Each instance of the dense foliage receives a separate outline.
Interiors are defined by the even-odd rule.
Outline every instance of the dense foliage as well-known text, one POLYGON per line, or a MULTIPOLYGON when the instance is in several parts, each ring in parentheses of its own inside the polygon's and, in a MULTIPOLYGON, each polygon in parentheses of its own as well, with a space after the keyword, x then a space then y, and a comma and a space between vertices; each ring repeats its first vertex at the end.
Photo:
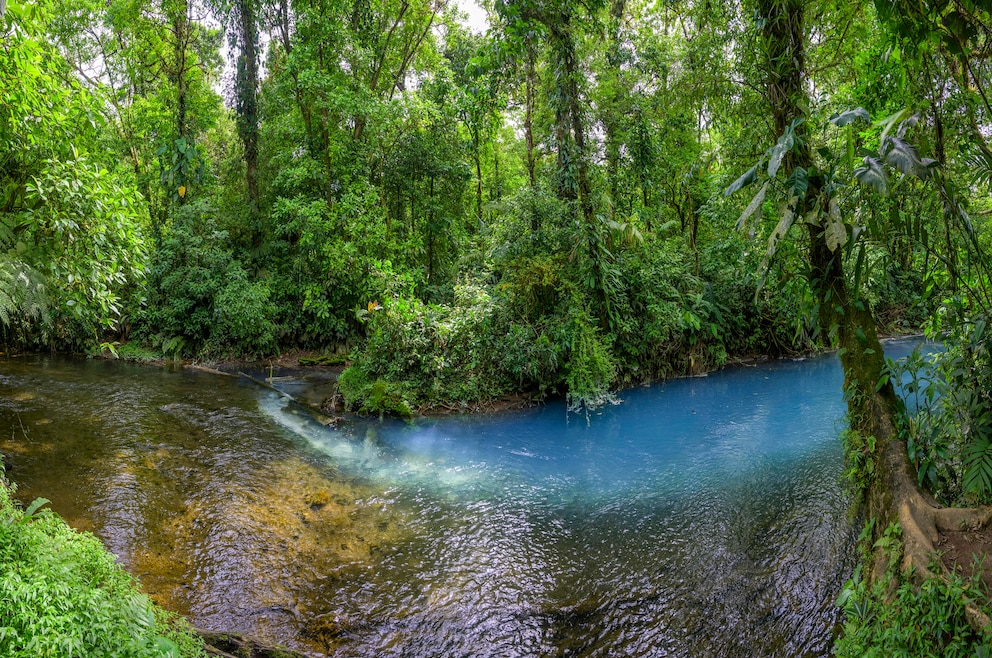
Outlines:
MULTIPOLYGON (((1 137, 0 274, 0 316, 6 343, 83 348, 131 339, 169 356, 266 356, 288 346, 349 352, 355 366, 343 382, 350 405, 372 411, 401 411, 517 393, 565 393, 575 406, 606 400, 616 387, 719 366, 732 356, 805 351, 831 340, 821 333, 804 240, 785 240, 789 227, 775 218, 771 193, 755 202, 719 195, 778 134, 756 117, 771 116, 759 23, 751 21, 756 5, 605 1, 577 7, 511 0, 490 6, 487 33, 469 27, 453 5, 423 1, 293 3, 288 0, 201 3, 190 0, 48 2, 11 4, 4 21, 2 70, 10 96, 1 137), (224 47, 235 70, 222 69, 224 47)), ((899 194, 881 194, 859 184, 853 152, 885 146, 887 127, 851 123, 837 129, 826 118, 862 104, 875 117, 911 104, 914 69, 895 54, 873 70, 867 65, 890 49, 885 22, 861 4, 830 3, 814 18, 825 31, 840 26, 857 36, 862 59, 845 65, 851 46, 829 39, 811 42, 807 56, 825 95, 810 114, 837 189, 823 190, 826 225, 859 265, 850 275, 856 293, 891 330, 910 330, 925 318, 950 279, 927 239, 942 232, 935 191, 926 185, 892 181, 899 194)), ((781 169, 783 200, 814 174, 785 166, 800 142, 794 128, 760 166, 770 178, 781 169)), ((919 121, 911 137, 924 145, 936 127, 919 121)))
MULTIPOLYGON (((583 4, 503 0, 487 5, 484 34, 451 4, 429 0, 360 1, 46 0, 8 3, 0 39, 0 325, 5 345, 77 349, 131 342, 169 357, 258 357, 297 347, 347 354, 351 365, 341 382, 348 405, 359 410, 401 413, 522 393, 566 395, 573 408, 602 403, 620 386, 719 366, 737 355, 790 353, 835 345, 842 356, 853 431, 870 440, 893 409, 877 332, 916 331, 938 309, 960 300, 962 328, 988 312, 987 218, 992 156, 983 128, 992 118, 984 86, 989 10, 976 3, 750 0, 734 3, 600 1, 583 4)), ((932 414, 939 440, 913 439, 922 461, 956 445, 941 477, 963 493, 992 489, 992 457, 972 421, 981 421, 983 398, 966 422, 932 414)))
MULTIPOLYGON (((851 429, 846 435, 849 480, 870 495, 878 481, 878 456, 898 428, 923 483, 949 503, 992 500, 992 415, 990 217, 992 94, 992 5, 972 0, 742 0, 735 2, 616 0, 496 0, 485 4, 486 26, 473 25, 447 0, 12 0, 0 4, 0 337, 3 346, 79 350, 127 343, 122 352, 188 357, 263 357, 291 347, 348 355, 340 386, 350 407, 370 413, 408 414, 515 394, 564 394, 573 410, 605 403, 617 388, 660 377, 704 371, 737 356, 839 348, 851 429), (915 332, 925 325, 948 349, 887 371, 878 333, 915 332), (893 382, 918 396, 900 416, 893 382)), ((852 646, 875 646, 864 628, 851 626, 852 646)), ((950 589, 925 590, 925 604, 941 605, 950 589)))
POLYGON ((140 594, 132 577, 117 564, 114 558, 93 535, 73 531, 62 519, 45 509, 39 509, 42 498, 26 510, 21 510, 11 499, 11 490, 5 481, 0 481, 0 653, 11 658, 36 658, 44 656, 117 656, 121 658, 189 658, 206 656, 202 641, 195 637, 182 622, 173 619, 140 594))

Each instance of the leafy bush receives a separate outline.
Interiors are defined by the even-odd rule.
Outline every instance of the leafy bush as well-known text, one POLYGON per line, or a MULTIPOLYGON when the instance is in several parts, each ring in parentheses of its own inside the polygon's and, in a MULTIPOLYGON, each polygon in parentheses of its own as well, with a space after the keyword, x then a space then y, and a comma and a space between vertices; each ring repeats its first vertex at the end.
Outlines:
POLYGON ((372 303, 360 313, 367 323, 368 335, 364 346, 355 352, 352 366, 342 374, 340 386, 350 406, 373 412, 396 412, 395 407, 431 407, 453 401, 473 401, 496 398, 512 391, 544 391, 564 381, 563 365, 567 356, 566 334, 559 326, 541 327, 513 320, 507 314, 501 298, 494 298, 485 288, 465 283, 457 287, 453 305, 426 304, 415 298, 397 296, 385 299, 382 304, 372 303))
POLYGON ((946 304, 929 330, 930 337, 942 339, 945 349, 923 357, 918 350, 902 364, 892 364, 897 385, 902 386, 910 396, 902 423, 903 436, 906 440, 910 457, 918 471, 920 484, 924 484, 945 503, 992 503, 992 330, 984 314, 971 315, 963 303, 953 300, 946 304))
POLYGON ((47 656, 118 656, 122 658, 173 658, 206 656, 203 645, 186 627, 155 607, 139 592, 132 578, 116 564, 115 559, 93 535, 73 531, 62 519, 46 510, 37 511, 37 502, 25 512, 15 508, 9 487, 0 482, 0 655, 11 658, 37 658, 47 656))
POLYGON ((119 329, 125 313, 123 301, 130 287, 144 282, 147 255, 141 229, 147 222, 147 209, 144 201, 136 190, 83 155, 75 153, 72 160, 48 160, 26 189, 27 207, 19 214, 13 240, 20 259, 45 275, 54 328, 54 338, 58 344, 71 346, 98 339, 102 332, 119 329))
POLYGON ((412 263, 423 249, 401 224, 387 224, 377 189, 363 180, 343 188, 334 204, 329 205, 325 199, 314 199, 302 194, 291 197, 281 197, 275 201, 272 218, 276 228, 276 235, 290 245, 281 268, 290 274, 283 279, 287 287, 278 293, 286 298, 282 305, 288 332, 296 341, 310 345, 326 345, 360 335, 362 327, 354 311, 371 300, 381 298, 397 278, 416 286, 424 284, 422 273, 412 263))
POLYGON ((273 322, 269 288, 264 280, 252 280, 239 262, 230 253, 226 232, 217 230, 209 205, 199 202, 178 208, 153 262, 147 309, 141 319, 143 333, 167 353, 193 353, 200 351, 254 355, 269 353, 275 348, 276 327, 273 322))
POLYGON ((616 369, 615 363, 607 345, 603 341, 588 314, 580 311, 574 314, 569 329, 571 342, 565 377, 568 405, 571 410, 576 410, 600 406, 611 399, 609 388, 613 381, 616 369))
POLYGON ((216 346, 216 351, 221 352, 231 349, 250 355, 267 354, 274 350, 276 341, 276 327, 271 318, 270 292, 266 281, 249 281, 247 274, 239 267, 233 266, 228 269, 228 278, 214 299, 214 321, 208 347, 216 346))

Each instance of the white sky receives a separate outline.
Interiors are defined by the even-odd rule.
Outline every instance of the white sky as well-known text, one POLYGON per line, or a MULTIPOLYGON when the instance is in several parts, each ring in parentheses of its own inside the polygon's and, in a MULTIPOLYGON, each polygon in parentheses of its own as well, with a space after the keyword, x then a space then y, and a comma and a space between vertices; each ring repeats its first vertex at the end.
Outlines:
POLYGON ((454 0, 460 9, 468 15, 468 24, 472 32, 477 33, 483 33, 488 29, 486 11, 474 0, 454 0))

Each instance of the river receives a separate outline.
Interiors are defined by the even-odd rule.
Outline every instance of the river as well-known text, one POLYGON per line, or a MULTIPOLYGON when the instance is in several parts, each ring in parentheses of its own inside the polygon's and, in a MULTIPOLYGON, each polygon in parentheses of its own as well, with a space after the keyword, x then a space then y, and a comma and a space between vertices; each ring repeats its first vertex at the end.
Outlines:
MULTIPOLYGON (((842 376, 835 356, 800 361, 771 362, 625 391, 622 402, 586 417, 567 413, 562 403, 495 415, 391 421, 356 421, 327 428, 283 397, 244 380, 107 361, 25 356, 0 362, 0 446, 24 501, 43 495, 74 527, 98 535, 157 602, 208 629, 248 633, 317 655, 352 656, 827 656, 840 614, 831 604, 855 565, 858 528, 841 481, 842 376)), ((905 354, 910 345, 896 342, 886 353, 905 354)))

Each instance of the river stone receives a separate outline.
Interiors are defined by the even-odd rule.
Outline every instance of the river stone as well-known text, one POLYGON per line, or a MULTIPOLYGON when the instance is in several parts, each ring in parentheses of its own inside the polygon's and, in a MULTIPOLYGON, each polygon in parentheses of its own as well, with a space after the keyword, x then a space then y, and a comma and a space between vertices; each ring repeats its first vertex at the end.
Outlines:
POLYGON ((305 654, 297 652, 281 647, 264 643, 257 639, 238 634, 217 632, 200 629, 193 629, 205 642, 207 655, 219 658, 308 658, 305 654))

